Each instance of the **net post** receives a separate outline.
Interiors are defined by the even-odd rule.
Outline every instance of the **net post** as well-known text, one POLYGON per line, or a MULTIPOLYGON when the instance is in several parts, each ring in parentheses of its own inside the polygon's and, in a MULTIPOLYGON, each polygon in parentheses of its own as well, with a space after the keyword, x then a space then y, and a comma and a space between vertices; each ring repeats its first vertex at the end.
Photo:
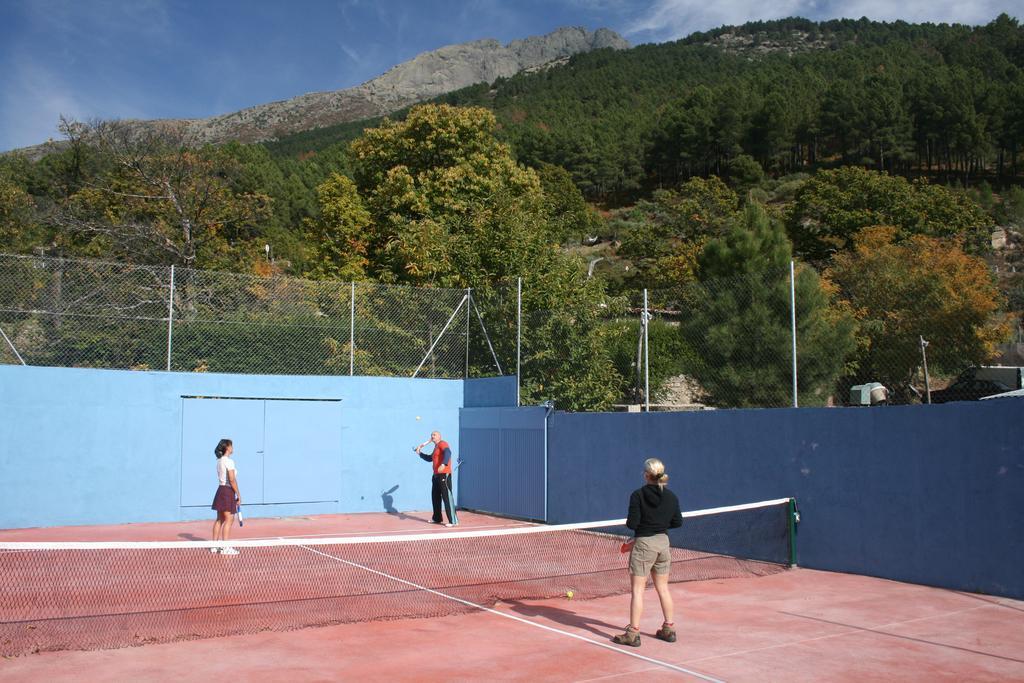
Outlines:
POLYGON ((175 267, 172 263, 170 271, 170 282, 168 302, 168 321, 167 340, 166 363, 166 371, 171 371, 172 346, 173 328, 173 305, 175 282, 175 267))
POLYGON ((790 565, 791 569, 797 567, 796 525, 798 518, 798 513, 795 498, 790 498, 788 504, 788 535, 789 545, 790 565))

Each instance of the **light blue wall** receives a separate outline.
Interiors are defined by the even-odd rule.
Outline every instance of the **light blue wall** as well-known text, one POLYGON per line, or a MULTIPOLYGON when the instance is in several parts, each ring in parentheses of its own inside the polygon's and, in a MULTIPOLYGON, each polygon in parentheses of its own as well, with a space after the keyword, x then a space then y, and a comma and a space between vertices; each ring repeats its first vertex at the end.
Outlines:
MULTIPOLYGON (((430 466, 414 456, 410 447, 427 439, 431 430, 439 429, 458 454, 459 413, 465 392, 464 381, 368 377, 276 376, 71 369, 0 365, 0 528, 161 521, 212 517, 210 509, 181 507, 182 396, 314 399, 341 399, 342 432, 341 479, 336 503, 246 506, 248 516, 383 511, 382 493, 391 489, 391 502, 396 510, 430 509, 430 466)), ((216 487, 213 442, 210 446, 210 500, 216 487)), ((246 454, 237 453, 243 497, 246 454)))

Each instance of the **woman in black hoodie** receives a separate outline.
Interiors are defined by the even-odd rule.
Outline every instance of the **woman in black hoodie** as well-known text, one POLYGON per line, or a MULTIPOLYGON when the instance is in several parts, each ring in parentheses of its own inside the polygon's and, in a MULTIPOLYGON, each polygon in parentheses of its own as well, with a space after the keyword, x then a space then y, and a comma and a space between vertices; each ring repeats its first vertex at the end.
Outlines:
POLYGON ((656 633, 656 638, 675 643, 676 637, 673 620, 674 605, 669 589, 669 573, 671 564, 670 547, 667 529, 681 527, 682 519, 678 500, 675 494, 665 488, 668 480, 664 465, 659 459, 653 458, 645 460, 644 475, 646 485, 636 490, 631 494, 626 525, 636 534, 630 550, 629 568, 632 585, 632 593, 630 609, 630 623, 623 634, 613 637, 614 643, 640 647, 639 624, 643 609, 643 598, 648 574, 652 577, 661 605, 664 616, 664 624, 656 633))

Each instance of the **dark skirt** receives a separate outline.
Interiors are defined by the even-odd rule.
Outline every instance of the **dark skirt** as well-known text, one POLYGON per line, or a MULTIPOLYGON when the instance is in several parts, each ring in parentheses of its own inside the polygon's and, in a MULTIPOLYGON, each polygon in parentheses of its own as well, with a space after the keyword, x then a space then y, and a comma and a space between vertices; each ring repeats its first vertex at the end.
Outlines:
POLYGON ((236 513, 236 502, 234 490, 231 486, 225 485, 220 485, 217 489, 211 508, 219 512, 227 512, 236 513))

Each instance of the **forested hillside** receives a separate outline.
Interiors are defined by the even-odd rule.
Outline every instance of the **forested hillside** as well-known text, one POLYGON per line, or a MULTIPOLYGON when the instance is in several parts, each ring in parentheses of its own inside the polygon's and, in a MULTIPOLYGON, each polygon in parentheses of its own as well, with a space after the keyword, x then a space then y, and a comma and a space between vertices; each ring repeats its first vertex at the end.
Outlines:
MULTIPOLYGON (((1024 140, 1024 28, 1005 14, 983 28, 842 20, 818 23, 797 19, 755 23, 698 34, 673 43, 641 46, 625 51, 604 50, 573 57, 566 66, 467 88, 438 99, 449 104, 486 106, 496 111, 504 138, 525 164, 552 163, 568 169, 587 198, 632 197, 693 175, 715 174, 726 177, 748 171, 741 155, 752 157, 768 173, 783 174, 827 164, 860 164, 892 173, 933 175, 944 181, 975 182, 981 175, 1004 183, 1021 172, 1019 162, 1024 140)), ((313 151, 358 133, 357 125, 306 134, 304 152, 313 151)), ((301 149, 286 139, 271 147, 295 153, 301 149)))

